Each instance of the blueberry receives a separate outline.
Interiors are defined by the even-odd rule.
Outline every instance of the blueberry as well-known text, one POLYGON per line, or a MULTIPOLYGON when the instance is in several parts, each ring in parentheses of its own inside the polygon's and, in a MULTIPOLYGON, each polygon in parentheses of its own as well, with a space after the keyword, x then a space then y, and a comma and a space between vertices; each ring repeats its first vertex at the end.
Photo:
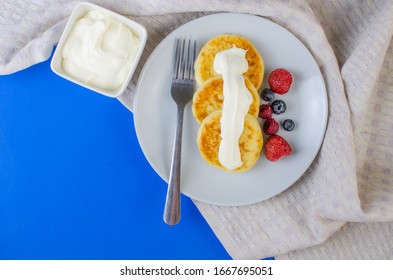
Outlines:
POLYGON ((275 97, 275 93, 270 89, 268 88, 266 88, 262 90, 261 97, 263 100, 268 102, 273 101, 275 97))
POLYGON ((272 102, 271 106, 274 114, 278 115, 285 112, 286 110, 286 105, 284 101, 280 100, 276 100, 272 102))
POLYGON ((293 120, 289 119, 287 119, 283 122, 282 126, 283 125, 284 130, 288 131, 292 131, 295 127, 295 122, 294 124, 293 120))

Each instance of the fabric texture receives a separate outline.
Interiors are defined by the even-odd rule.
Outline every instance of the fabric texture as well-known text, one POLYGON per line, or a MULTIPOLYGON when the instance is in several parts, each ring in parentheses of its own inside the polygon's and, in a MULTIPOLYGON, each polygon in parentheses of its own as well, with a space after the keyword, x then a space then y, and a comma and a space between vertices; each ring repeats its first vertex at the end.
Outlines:
MULTIPOLYGON (((139 0, 107 1, 103 0, 92 2, 134 19, 146 27, 149 35, 145 51, 131 83, 119 100, 132 111, 136 83, 144 63, 157 44, 168 34, 184 23, 207 14, 221 11, 248 13, 266 17, 291 31, 310 51, 319 65, 326 84, 329 104, 329 117, 325 138, 320 151, 310 168, 293 186, 275 197, 253 205, 237 207, 222 207, 194 201, 196 205, 228 252, 235 259, 256 259, 273 256, 283 259, 393 259, 393 178, 393 122, 393 42, 393 1, 381 0, 288 1, 284 0, 246 1, 205 1, 145 1, 139 0)), ((44 1, 4 0, 0 4, 0 74, 9 74, 49 58, 54 46, 59 39, 68 17, 77 1, 44 1)))

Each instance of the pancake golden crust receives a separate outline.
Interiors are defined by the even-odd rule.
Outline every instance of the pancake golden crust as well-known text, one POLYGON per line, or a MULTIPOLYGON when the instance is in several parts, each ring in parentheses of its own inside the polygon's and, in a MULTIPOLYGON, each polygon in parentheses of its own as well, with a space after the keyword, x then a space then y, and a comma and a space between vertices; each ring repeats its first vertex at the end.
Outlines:
MULTIPOLYGON (((194 93, 192 111, 195 118, 200 123, 211 113, 217 110, 221 110, 222 108, 224 96, 223 95, 223 80, 220 76, 216 76, 209 79, 194 93)), ((246 86, 249 90, 253 97, 253 101, 248 112, 248 113, 256 118, 259 112, 260 99, 259 95, 257 91, 251 82, 247 79, 245 79, 246 86)))
POLYGON ((204 45, 199 54, 195 62, 195 74, 198 85, 200 86, 207 80, 212 77, 217 76, 213 68, 214 60, 216 54, 226 49, 230 49, 234 46, 247 50, 246 56, 249 66, 248 71, 244 74, 258 90, 263 80, 264 72, 264 66, 263 61, 260 55, 251 43, 245 38, 235 34, 223 34, 213 38, 204 45))
POLYGON ((258 121, 251 115, 247 114, 245 118, 244 129, 239 141, 241 156, 241 160, 244 162, 242 166, 234 170, 229 170, 222 166, 218 158, 218 153, 221 139, 220 134, 221 130, 220 126, 221 110, 212 113, 203 120, 198 132, 197 142, 200 153, 205 161, 211 165, 226 171, 237 172, 242 172, 250 169, 256 162, 259 156, 263 146, 263 139, 261 130, 258 121))

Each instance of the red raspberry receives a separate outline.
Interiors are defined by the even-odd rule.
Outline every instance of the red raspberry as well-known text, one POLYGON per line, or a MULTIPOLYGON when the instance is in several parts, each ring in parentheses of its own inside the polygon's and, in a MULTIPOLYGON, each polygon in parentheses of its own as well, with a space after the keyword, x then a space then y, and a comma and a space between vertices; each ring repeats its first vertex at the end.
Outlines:
POLYGON ((259 109, 259 114, 258 116, 263 119, 267 119, 272 117, 273 112, 271 107, 269 105, 263 104, 265 105, 261 105, 259 109))
POLYGON ((274 119, 273 118, 269 118, 265 120, 264 124, 263 129, 265 133, 265 134, 270 135, 276 134, 279 130, 279 126, 278 122, 274 119))
POLYGON ((282 157, 291 155, 292 149, 288 142, 282 137, 278 135, 272 135, 267 139, 265 147, 265 155, 268 160, 273 162, 278 160, 282 157))
POLYGON ((268 83, 270 87, 270 89, 277 93, 278 94, 284 94, 288 92, 290 87, 292 83, 292 76, 290 72, 285 69, 281 68, 278 68, 271 72, 268 78, 268 83))

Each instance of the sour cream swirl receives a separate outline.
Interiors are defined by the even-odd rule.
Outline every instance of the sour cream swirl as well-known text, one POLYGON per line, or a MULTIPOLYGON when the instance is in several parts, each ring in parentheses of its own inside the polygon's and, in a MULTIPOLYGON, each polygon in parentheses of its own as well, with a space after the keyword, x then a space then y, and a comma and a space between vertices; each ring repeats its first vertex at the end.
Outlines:
POLYGON ((239 139, 243 132, 244 128, 244 120, 246 115, 253 100, 251 93, 247 88, 242 74, 248 70, 248 63, 245 57, 247 50, 242 49, 235 47, 216 54, 214 62, 214 70, 217 74, 221 74, 223 79, 223 93, 224 97, 221 121, 221 140, 219 148, 219 160, 222 165, 229 170, 233 170, 243 165, 239 144, 239 139))
POLYGON ((64 45, 62 52, 62 67, 65 72, 77 79, 89 85, 95 86, 107 90, 115 90, 121 86, 126 78, 137 51, 140 46, 140 39, 125 25, 97 11, 90 11, 75 23, 64 45))

